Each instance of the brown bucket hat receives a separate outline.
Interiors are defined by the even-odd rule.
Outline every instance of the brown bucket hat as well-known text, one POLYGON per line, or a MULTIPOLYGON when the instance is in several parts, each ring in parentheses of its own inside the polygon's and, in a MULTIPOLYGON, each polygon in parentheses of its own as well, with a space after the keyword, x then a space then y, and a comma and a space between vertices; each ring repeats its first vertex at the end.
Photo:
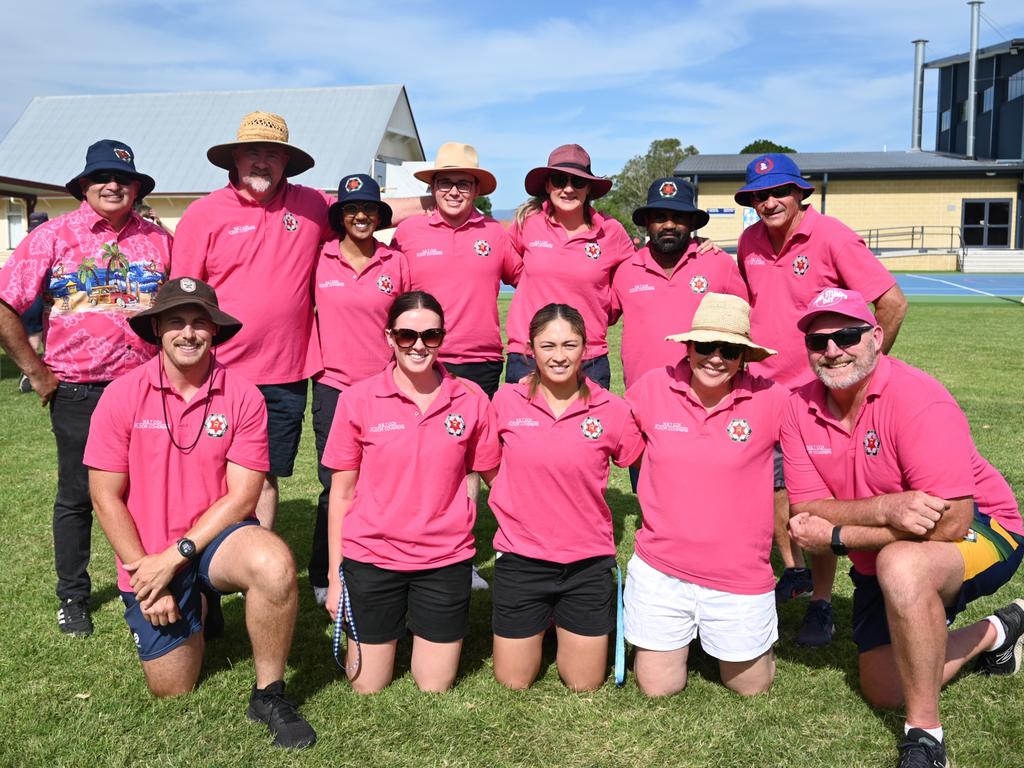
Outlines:
POLYGON ((289 132, 285 119, 279 115, 255 110, 243 117, 234 142, 219 144, 208 149, 207 156, 212 164, 230 171, 235 170, 235 162, 232 153, 235 148, 246 144, 257 143, 275 144, 284 147, 290 156, 283 174, 287 177, 298 175, 313 167, 315 163, 313 159, 308 153, 289 143, 289 132))
POLYGON ((207 311, 212 321, 219 327, 211 345, 216 346, 232 338, 242 327, 242 322, 221 310, 214 289, 208 284, 198 279, 189 277, 181 277, 167 282, 159 289, 152 304, 149 308, 134 315, 128 320, 132 329, 140 338, 154 345, 160 345, 160 338, 154 331, 150 319, 165 311, 179 306, 192 304, 200 306, 207 311))

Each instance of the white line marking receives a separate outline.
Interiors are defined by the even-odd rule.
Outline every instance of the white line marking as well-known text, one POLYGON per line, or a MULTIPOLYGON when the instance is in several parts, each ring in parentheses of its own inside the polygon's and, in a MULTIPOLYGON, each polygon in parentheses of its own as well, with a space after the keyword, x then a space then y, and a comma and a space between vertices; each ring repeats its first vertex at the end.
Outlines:
POLYGON ((954 282, 937 278, 912 274, 908 274, 909 277, 913 277, 924 280, 940 283, 957 288, 964 291, 969 291, 978 294, 990 297, 997 297, 996 294, 991 293, 959 284, 954 282))

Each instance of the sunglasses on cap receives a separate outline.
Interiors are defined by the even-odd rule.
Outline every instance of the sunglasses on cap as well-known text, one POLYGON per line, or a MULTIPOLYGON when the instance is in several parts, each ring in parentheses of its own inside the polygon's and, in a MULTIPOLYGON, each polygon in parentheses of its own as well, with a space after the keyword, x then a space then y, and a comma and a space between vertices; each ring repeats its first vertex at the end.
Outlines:
POLYGON ((341 209, 344 216, 353 216, 358 213, 362 213, 368 216, 371 216, 379 213, 379 207, 377 203, 373 202, 356 203, 350 202, 343 205, 341 209))
POLYGON ((129 186, 135 179, 129 176, 117 173, 109 172, 97 172, 87 176, 90 183, 97 184, 107 184, 113 181, 117 184, 123 186, 129 186))
POLYGON ((591 184, 591 180, 563 172, 553 172, 549 174, 548 179, 554 189, 563 189, 568 183, 575 189, 583 189, 591 184))
POLYGON ((717 350, 720 356, 725 360, 733 361, 739 358, 744 348, 742 345, 717 342, 693 342, 693 346, 695 351, 702 356, 710 356, 717 350))
POLYGON ((872 326, 865 326, 845 328, 831 333, 813 333, 805 334, 804 339, 806 348, 813 352, 822 352, 826 350, 830 340, 834 342, 836 346, 844 350, 859 343, 863 334, 872 330, 872 326))
POLYGON ((432 328, 419 332, 411 329, 401 328, 392 328, 391 333, 392 339, 399 348, 406 349, 412 348, 418 339, 422 339, 424 346, 431 349, 438 348, 441 344, 446 334, 445 329, 439 328, 432 328))
POLYGON ((790 184, 768 189, 758 190, 750 192, 752 198, 758 202, 764 202, 770 198, 781 199, 793 195, 795 190, 797 189, 796 185, 790 184))

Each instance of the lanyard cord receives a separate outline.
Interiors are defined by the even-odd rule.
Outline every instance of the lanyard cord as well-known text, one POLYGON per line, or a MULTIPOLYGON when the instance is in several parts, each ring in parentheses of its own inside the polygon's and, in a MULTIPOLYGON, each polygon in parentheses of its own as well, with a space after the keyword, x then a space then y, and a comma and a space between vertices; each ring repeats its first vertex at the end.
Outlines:
POLYGON ((341 587, 332 641, 333 653, 337 664, 348 674, 352 676, 358 673, 361 665, 361 647, 352 612, 351 601, 343 573, 343 566, 339 566, 339 576, 341 587), (354 664, 350 667, 343 664, 339 658, 341 647, 341 640, 343 636, 343 623, 347 623, 352 633, 352 639, 355 643, 356 657, 354 664))
POLYGON ((164 374, 163 353, 161 352, 159 371, 159 379, 161 395, 161 401, 165 428, 174 447, 184 453, 188 453, 196 446, 204 428, 210 410, 212 398, 210 396, 214 375, 215 351, 211 350, 211 357, 207 375, 207 382, 206 403, 201 423, 195 438, 186 449, 176 442, 170 426, 164 388, 164 374))

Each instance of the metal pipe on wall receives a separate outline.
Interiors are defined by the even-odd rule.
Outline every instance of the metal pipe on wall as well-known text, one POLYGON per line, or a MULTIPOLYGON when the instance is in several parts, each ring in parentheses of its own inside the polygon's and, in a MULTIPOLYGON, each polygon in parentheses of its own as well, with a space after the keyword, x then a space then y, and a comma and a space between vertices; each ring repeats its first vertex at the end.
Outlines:
POLYGON ((974 159, 975 149, 976 102, 976 86, 979 34, 980 7, 983 3, 982 0, 970 0, 969 4, 971 11, 971 30, 967 97, 966 101, 967 121, 967 132, 965 152, 965 157, 974 159))
POLYGON ((915 47, 914 66, 914 79, 912 125, 912 135, 911 150, 921 150, 922 140, 923 105, 925 44, 929 41, 922 39, 912 41, 915 47))

